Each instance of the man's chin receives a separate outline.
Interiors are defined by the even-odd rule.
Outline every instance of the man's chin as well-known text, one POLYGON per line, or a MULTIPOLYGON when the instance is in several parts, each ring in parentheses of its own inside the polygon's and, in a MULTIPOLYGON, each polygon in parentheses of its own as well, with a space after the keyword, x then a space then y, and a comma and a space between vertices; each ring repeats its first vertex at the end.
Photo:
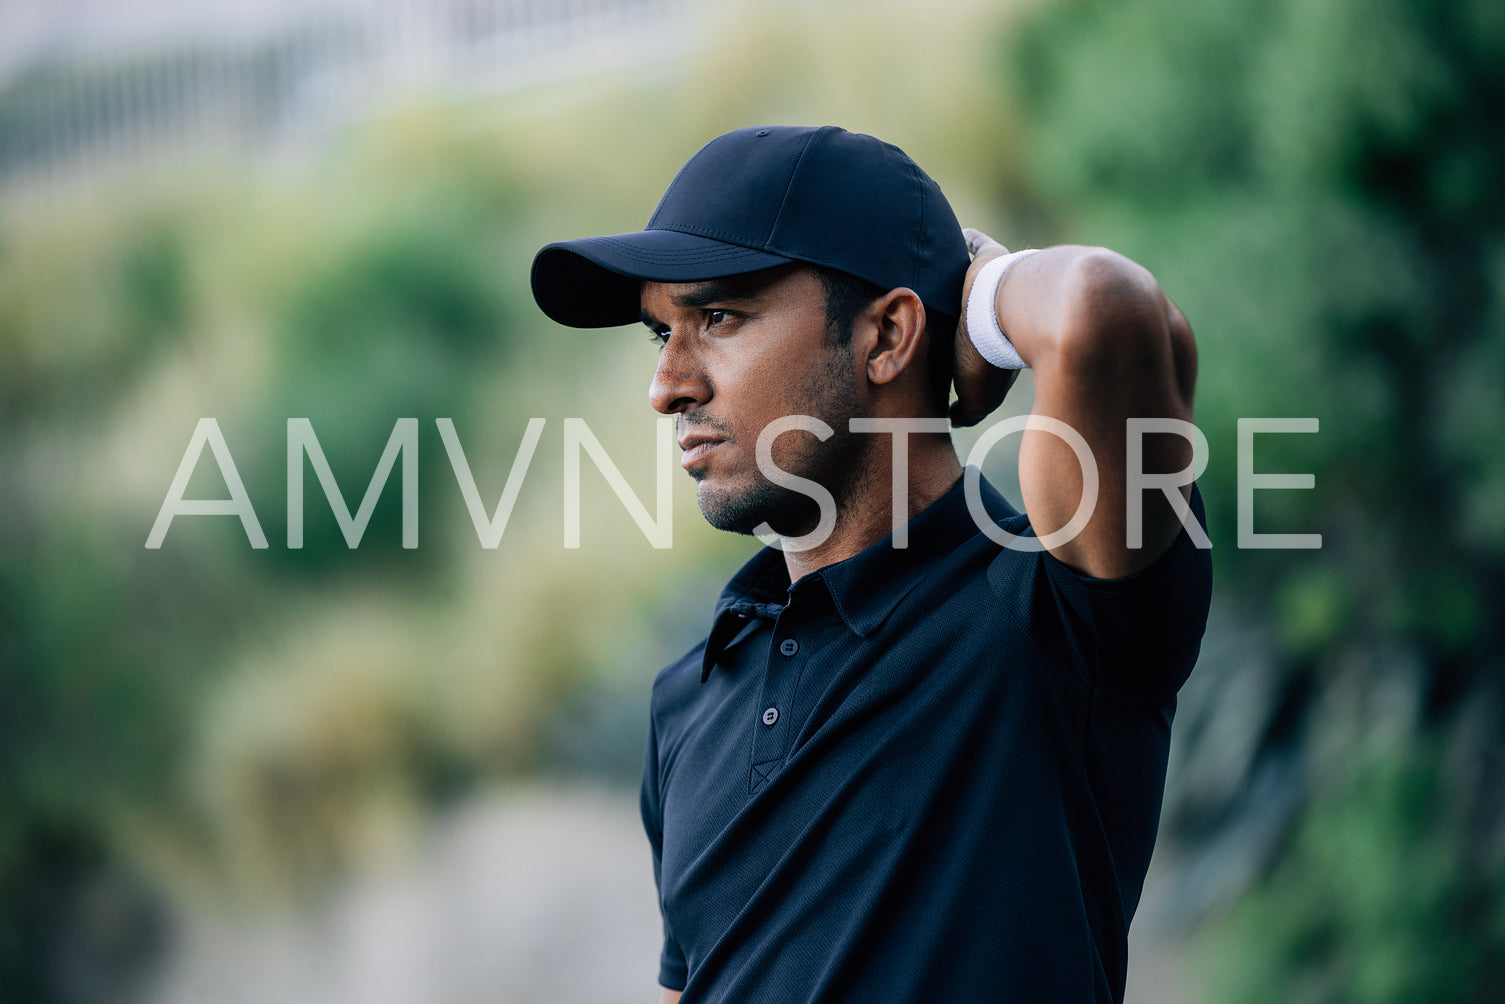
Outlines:
POLYGON ((729 488, 703 475, 698 478, 698 501, 703 515, 712 528, 751 536, 766 522, 775 533, 786 536, 794 536, 806 534, 818 524, 820 513, 818 503, 808 496, 781 488, 767 481, 755 485, 729 488))

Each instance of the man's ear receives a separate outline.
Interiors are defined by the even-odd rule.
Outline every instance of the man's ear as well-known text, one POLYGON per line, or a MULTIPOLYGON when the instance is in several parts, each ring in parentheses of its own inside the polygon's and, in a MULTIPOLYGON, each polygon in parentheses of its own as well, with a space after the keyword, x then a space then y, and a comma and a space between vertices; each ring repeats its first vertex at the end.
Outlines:
POLYGON ((871 383, 882 385, 891 383, 912 366, 922 343, 926 322, 924 305, 916 293, 907 287, 897 287, 873 301, 862 314, 874 335, 866 357, 866 376, 871 383))

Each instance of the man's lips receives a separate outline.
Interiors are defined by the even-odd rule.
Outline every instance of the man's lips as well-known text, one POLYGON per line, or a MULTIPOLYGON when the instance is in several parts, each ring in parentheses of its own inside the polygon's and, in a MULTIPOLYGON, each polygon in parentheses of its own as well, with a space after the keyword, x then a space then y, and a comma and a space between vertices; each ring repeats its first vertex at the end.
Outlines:
POLYGON ((679 444, 683 452, 681 463, 682 468, 689 468, 699 461, 714 448, 725 441, 718 437, 699 434, 692 434, 679 439, 679 444))

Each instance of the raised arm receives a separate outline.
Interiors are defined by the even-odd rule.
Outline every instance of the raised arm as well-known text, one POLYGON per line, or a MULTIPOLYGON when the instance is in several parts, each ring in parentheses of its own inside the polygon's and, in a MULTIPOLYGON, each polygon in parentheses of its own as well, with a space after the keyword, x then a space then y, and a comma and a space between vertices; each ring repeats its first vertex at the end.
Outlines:
MULTIPOLYGON (((1143 493, 1143 547, 1128 548, 1126 509, 1127 419, 1170 418, 1191 422, 1196 369, 1196 346, 1187 321, 1144 267, 1104 247, 1058 246, 1019 259, 1005 274, 993 302, 1000 328, 1035 374, 1034 413, 1065 422, 1085 439, 1095 458, 1099 484, 1095 509, 1085 528, 1069 541, 1051 548, 1053 555, 1080 572, 1097 577, 1125 576, 1152 563, 1175 540, 1182 523, 1162 491, 1143 493)), ((1032 429, 1024 433, 1019 464, 1022 500, 1037 534, 1044 536, 1068 524, 1081 500, 1084 475, 1069 443, 1049 432, 1032 429)), ((962 321, 957 333, 954 422, 969 425, 999 406, 1014 376, 987 363, 975 349, 962 321)), ((1142 470, 1148 474, 1179 472, 1192 462, 1192 443, 1178 434, 1145 434, 1142 470)), ((964 302, 983 263, 1008 251, 980 232, 966 231, 976 255, 964 287, 964 302)))

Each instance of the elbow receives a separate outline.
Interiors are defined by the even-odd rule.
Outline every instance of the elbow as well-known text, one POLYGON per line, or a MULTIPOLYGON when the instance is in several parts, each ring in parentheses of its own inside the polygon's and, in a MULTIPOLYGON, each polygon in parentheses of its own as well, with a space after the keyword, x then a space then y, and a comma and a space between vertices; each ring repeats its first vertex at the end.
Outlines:
POLYGON ((1195 353, 1189 327, 1148 270, 1125 256, 1104 248, 1084 248, 1073 264, 1067 302, 1059 333, 1062 362, 1082 375, 1098 375, 1110 379, 1121 379, 1125 373, 1158 367, 1176 357, 1195 353))

